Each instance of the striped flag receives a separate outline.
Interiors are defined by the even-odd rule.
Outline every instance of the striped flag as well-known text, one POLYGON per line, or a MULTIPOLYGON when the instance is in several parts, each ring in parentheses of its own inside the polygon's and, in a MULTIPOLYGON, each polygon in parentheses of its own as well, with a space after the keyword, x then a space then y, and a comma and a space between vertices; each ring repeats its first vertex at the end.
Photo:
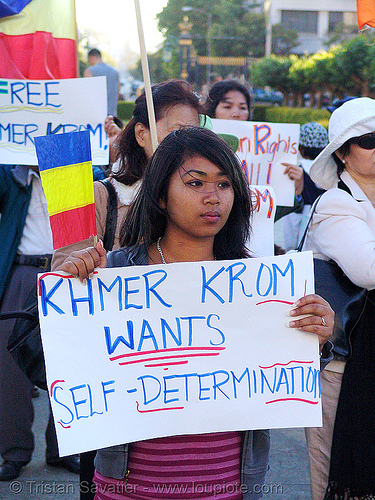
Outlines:
POLYGON ((77 77, 75 0, 11 0, 0 0, 0 78, 41 80, 71 78, 77 77))
POLYGON ((360 30, 366 25, 373 27, 375 27, 375 4, 374 0, 357 0, 357 14, 358 26, 360 30))
POLYGON ((63 247, 85 239, 96 234, 96 227, 93 180, 91 157, 90 137, 88 131, 76 132, 36 137, 35 143, 40 175, 47 202, 53 238, 54 249, 63 247))

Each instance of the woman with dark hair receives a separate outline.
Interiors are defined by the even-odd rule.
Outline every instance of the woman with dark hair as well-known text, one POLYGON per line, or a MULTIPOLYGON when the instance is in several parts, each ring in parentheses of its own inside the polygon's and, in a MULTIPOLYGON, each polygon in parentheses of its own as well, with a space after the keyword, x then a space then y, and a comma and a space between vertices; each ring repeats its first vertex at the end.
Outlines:
MULTIPOLYGON (((251 204, 248 187, 235 154, 216 134, 207 129, 192 127, 170 133, 159 146, 147 166, 139 192, 127 215, 121 242, 127 246, 108 254, 108 267, 245 258, 248 254, 245 244, 248 239, 251 204)), ((177 497, 166 492, 184 491, 183 498, 194 500, 201 495, 195 490, 196 484, 204 489, 204 500, 251 500, 261 498, 261 492, 268 466, 269 434, 267 430, 237 431, 163 437, 98 450, 95 462, 96 500, 128 499, 156 500, 177 497), (168 490, 159 493, 155 490, 155 484, 164 484, 168 490), (220 484, 220 492, 216 487, 220 484)), ((295 319, 290 326, 318 334, 322 346, 331 334, 333 325, 333 314, 327 302, 317 295, 307 295, 296 303, 291 316, 307 314, 305 318, 295 319)), ((107 256, 99 243, 85 251, 74 252, 60 269, 84 280, 97 267, 107 267, 107 256)))
MULTIPOLYGON (((113 144, 118 151, 117 160, 113 165, 109 178, 109 187, 100 182, 94 182, 96 221, 98 239, 104 240, 107 218, 107 208, 109 197, 109 190, 113 191, 117 202, 117 222, 113 244, 109 250, 119 248, 119 232, 128 208, 140 186, 145 168, 152 153, 151 138, 145 93, 135 100, 135 106, 132 118, 113 144)), ((152 86, 152 92, 156 121, 158 141, 160 141, 173 130, 189 125, 199 126, 199 114, 204 113, 198 97, 187 82, 180 80, 172 80, 152 86)), ((92 245, 94 239, 90 238, 55 251, 52 263, 52 270, 59 266, 72 251, 82 249, 92 245)))
POLYGON ((235 80, 224 80, 215 83, 210 90, 205 105, 205 109, 208 116, 212 118, 225 119, 232 119, 236 120, 247 121, 251 119, 251 97, 247 88, 243 85, 235 80))

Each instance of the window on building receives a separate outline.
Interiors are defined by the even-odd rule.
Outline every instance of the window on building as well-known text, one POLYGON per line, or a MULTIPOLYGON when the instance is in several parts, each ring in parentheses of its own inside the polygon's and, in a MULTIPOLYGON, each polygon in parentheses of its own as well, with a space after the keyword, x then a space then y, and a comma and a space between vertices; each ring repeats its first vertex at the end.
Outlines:
POLYGON ((318 11, 308 11, 286 10, 282 10, 281 13, 281 24, 287 29, 292 29, 299 32, 306 33, 317 33, 318 21, 318 11))
POLYGON ((331 33, 334 31, 337 24, 343 23, 344 19, 344 13, 342 12, 329 12, 329 19, 328 32, 331 33))
POLYGON ((344 24, 351 26, 357 26, 357 16, 356 12, 344 12, 343 15, 343 20, 344 24))

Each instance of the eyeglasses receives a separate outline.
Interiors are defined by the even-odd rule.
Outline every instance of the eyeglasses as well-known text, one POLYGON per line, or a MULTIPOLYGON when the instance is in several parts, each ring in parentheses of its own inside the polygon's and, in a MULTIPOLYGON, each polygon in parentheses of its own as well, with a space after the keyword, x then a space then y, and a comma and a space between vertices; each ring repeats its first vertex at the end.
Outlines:
POLYGON ((351 143, 357 144, 360 148, 368 150, 373 149, 375 149, 375 133, 371 133, 360 136, 361 137, 356 137, 351 139, 350 142, 351 143))

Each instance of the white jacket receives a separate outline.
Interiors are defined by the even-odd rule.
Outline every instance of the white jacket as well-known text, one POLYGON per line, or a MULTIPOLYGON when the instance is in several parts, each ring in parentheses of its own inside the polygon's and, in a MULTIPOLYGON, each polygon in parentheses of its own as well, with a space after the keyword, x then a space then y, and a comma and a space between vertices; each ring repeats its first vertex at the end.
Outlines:
POLYGON ((332 259, 339 265, 352 282, 359 286, 369 289, 375 288, 375 208, 361 189, 348 172, 344 171, 341 176, 342 180, 349 188, 353 196, 343 190, 336 187, 330 189, 322 195, 316 207, 303 250, 312 250, 316 258, 327 260, 332 259))

